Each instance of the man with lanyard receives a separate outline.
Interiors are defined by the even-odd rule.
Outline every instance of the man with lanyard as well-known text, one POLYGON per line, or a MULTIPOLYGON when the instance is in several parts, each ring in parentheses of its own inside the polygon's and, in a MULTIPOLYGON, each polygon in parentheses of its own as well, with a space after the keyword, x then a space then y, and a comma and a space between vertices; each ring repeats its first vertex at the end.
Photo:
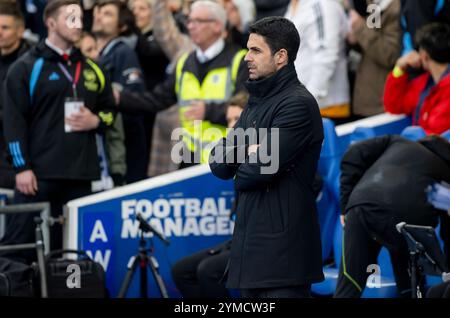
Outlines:
MULTIPOLYGON (((93 62, 85 58, 72 46, 81 34, 81 9, 77 0, 55 0, 48 2, 44 14, 44 20, 48 29, 48 37, 13 64, 8 73, 4 88, 4 131, 11 161, 16 171, 16 187, 14 203, 27 203, 49 201, 53 218, 61 215, 63 203, 90 194, 91 181, 99 177, 99 168, 95 132, 111 125, 114 119, 114 112, 110 109, 115 105, 110 84, 106 82, 102 70, 93 62)), ((28 214, 20 215, 16 214, 7 219, 6 230, 2 243, 9 245, 34 241, 34 232, 33 215, 28 214)), ((51 230, 51 249, 60 248, 62 244, 62 232, 60 226, 53 226, 51 230)), ((35 252, 28 253, 16 253, 12 255, 26 262, 33 261, 35 252)))
POLYGON ((398 114, 413 115, 413 124, 421 126, 429 134, 440 134, 450 129, 450 86, 450 26, 446 24, 434 23, 422 28, 417 35, 417 41, 419 52, 413 51, 397 61, 396 66, 388 78, 385 86, 384 103, 386 111, 398 114), (410 71, 422 68, 427 72, 411 80, 410 71))
POLYGON ((248 72, 243 60, 246 51, 224 41, 224 34, 226 22, 226 13, 222 6, 212 1, 197 1, 192 5, 188 23, 189 34, 196 47, 194 52, 181 56, 177 63, 175 73, 170 75, 165 82, 155 87, 153 91, 142 94, 137 94, 124 89, 121 93, 115 92, 116 99, 120 102, 119 107, 120 111, 131 111, 135 110, 155 112, 165 109, 177 103, 179 107, 180 120, 183 130, 183 143, 179 144, 183 154, 180 167, 182 168, 197 163, 207 163, 210 150, 208 146, 223 137, 226 131, 226 118, 225 114, 228 102, 232 96, 241 90, 245 90, 244 83, 248 76, 248 72))

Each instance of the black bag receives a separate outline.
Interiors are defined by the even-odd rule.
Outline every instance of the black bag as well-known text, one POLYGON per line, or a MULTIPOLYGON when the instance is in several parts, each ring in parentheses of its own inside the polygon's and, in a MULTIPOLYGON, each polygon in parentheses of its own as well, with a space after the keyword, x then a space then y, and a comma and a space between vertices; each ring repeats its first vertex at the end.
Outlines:
POLYGON ((46 273, 47 279, 48 297, 53 298, 104 298, 108 297, 108 292, 105 285, 105 273, 103 267, 98 263, 93 261, 84 251, 70 250, 58 250, 50 253, 46 257, 46 273), (79 269, 79 287, 74 283, 73 276, 75 272, 69 270, 71 265, 79 269), (80 256, 78 260, 74 260, 63 258, 57 259, 56 255, 77 254, 80 256))
POLYGON ((27 297, 34 297, 35 295, 33 280, 35 273, 32 267, 20 262, 14 261, 7 258, 0 258, 0 296, 27 297))

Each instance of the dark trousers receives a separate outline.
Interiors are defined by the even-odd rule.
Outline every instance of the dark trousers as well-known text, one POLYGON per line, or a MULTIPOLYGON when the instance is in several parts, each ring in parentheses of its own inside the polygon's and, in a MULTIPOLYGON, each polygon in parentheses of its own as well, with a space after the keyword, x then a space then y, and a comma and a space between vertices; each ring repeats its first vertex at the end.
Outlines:
POLYGON ((310 283, 305 285, 294 286, 284 287, 268 288, 246 289, 240 289, 242 299, 243 298, 310 298, 311 296, 310 292, 311 288, 310 283))
POLYGON ((336 290, 334 296, 337 298, 360 298, 365 287, 367 279, 371 273, 367 271, 369 265, 377 263, 378 254, 383 246, 387 248, 389 252, 398 290, 400 295, 406 297, 410 296, 410 277, 408 271, 409 257, 406 242, 402 236, 396 231, 395 226, 396 223, 393 217, 382 211, 364 209, 364 207, 355 207, 348 212, 343 233, 342 258, 336 290))
POLYGON ((221 282, 230 254, 230 240, 217 246, 207 249, 201 251, 183 258, 174 264, 171 271, 173 280, 183 297, 188 298, 198 298, 203 297, 220 298, 229 297, 229 294, 222 281, 221 282))
MULTIPOLYGON (((59 180, 38 180, 38 193, 34 196, 28 196, 16 190, 14 196, 14 204, 20 204, 50 201, 51 213, 52 218, 62 215, 62 209, 64 204, 71 200, 91 194, 91 181, 59 180)), ((38 213, 23 213, 19 214, 7 214, 5 234, 0 243, 2 245, 19 244, 35 242, 35 231, 36 225, 33 218, 38 213)), ((50 249, 54 250, 62 248, 62 226, 59 224, 54 224, 50 229, 50 249)), ((10 252, 5 252, 0 255, 11 258, 27 263, 30 263, 36 260, 36 252, 31 250, 30 251, 10 252)))

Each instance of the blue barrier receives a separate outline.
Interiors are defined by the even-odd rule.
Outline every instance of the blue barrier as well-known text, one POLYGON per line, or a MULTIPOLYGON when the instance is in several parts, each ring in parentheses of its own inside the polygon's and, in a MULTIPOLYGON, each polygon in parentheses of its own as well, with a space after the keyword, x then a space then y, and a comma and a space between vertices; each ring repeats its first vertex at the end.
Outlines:
MULTIPOLYGON (((140 212, 151 225, 169 238, 171 245, 167 248, 157 238, 153 238, 155 254, 160 266, 160 272, 166 284, 170 297, 178 297, 179 293, 172 280, 170 272, 171 265, 179 259, 201 249, 210 247, 231 238, 234 223, 230 219, 230 211, 234 197, 233 182, 220 180, 211 174, 208 165, 186 169, 73 201, 68 203, 66 213, 67 225, 65 229, 65 248, 85 250, 106 269, 107 286, 112 297, 116 296, 124 277, 129 260, 138 250, 138 223, 135 218, 135 213, 140 212)), ((138 272, 130 286, 128 297, 138 297, 138 272)), ((160 296, 154 283, 150 277, 149 282, 150 297, 160 296)))

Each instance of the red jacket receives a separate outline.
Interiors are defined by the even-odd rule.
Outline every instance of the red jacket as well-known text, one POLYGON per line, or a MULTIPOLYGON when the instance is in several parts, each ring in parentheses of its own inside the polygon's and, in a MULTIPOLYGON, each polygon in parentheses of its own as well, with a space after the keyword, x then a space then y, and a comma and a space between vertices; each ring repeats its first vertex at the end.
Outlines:
POLYGON ((384 99, 385 111, 396 114, 405 114, 413 116, 413 124, 421 126, 429 134, 440 134, 450 129, 450 74, 448 74, 435 86, 431 90, 429 94, 426 98, 421 109, 418 124, 415 118, 415 110, 419 103, 421 93, 425 88, 428 81, 431 75, 428 73, 422 75, 410 81, 407 74, 400 77, 396 78, 390 72, 385 86, 384 99))

